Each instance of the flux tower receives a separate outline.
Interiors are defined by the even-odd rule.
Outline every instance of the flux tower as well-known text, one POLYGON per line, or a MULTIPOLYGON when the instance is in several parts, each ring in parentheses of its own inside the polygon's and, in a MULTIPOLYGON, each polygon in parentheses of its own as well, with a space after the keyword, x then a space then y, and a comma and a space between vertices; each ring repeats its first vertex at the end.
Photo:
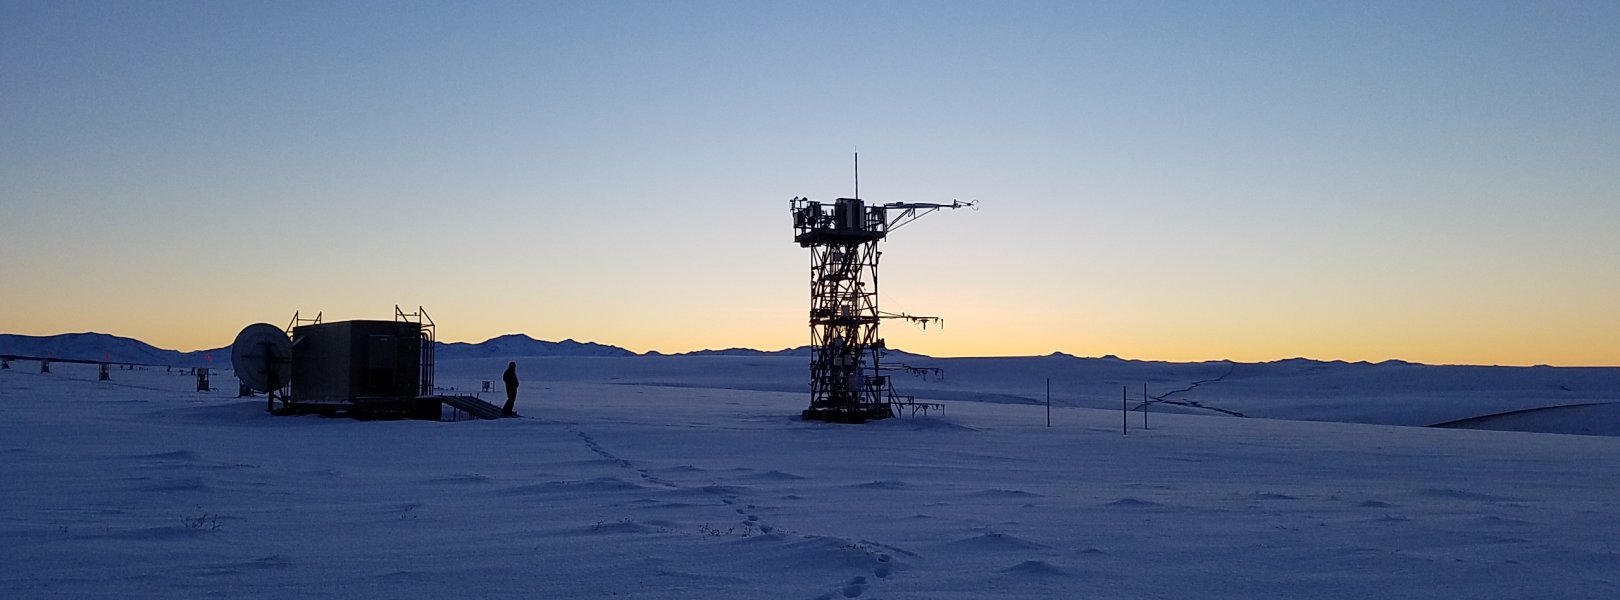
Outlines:
POLYGON ((811 330, 810 405, 803 413, 803 419, 855 423, 894 416, 891 404, 899 400, 880 362, 886 344, 879 334, 879 322, 890 317, 926 325, 940 318, 882 312, 878 305, 877 270, 881 254, 877 244, 894 230, 935 211, 975 206, 973 202, 868 204, 859 198, 841 198, 830 204, 797 197, 791 200, 796 242, 811 251, 809 325, 811 330))

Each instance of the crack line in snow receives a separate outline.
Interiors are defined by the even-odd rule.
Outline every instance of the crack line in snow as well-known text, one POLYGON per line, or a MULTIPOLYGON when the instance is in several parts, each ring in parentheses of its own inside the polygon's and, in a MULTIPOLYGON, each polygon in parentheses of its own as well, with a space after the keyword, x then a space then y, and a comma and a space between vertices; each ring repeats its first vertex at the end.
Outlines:
POLYGON ((1236 363, 1227 360, 1228 368, 1226 372, 1214 378, 1194 382, 1187 387, 1169 392, 1156 396, 1149 396, 1150 400, 1129 410, 1143 410, 1147 404, 1155 402, 1208 410, 1238 417, 1246 417, 1242 413, 1217 407, 1207 406, 1198 401, 1186 400, 1170 400, 1166 398, 1174 395, 1189 392, 1205 384, 1220 382, 1235 371, 1236 363))

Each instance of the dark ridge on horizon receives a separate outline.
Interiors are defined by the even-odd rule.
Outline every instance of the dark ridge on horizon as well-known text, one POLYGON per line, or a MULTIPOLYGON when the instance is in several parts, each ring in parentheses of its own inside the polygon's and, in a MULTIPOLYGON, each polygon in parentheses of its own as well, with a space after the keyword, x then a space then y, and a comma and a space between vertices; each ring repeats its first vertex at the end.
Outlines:
MULTIPOLYGON (((80 360, 182 366, 229 366, 230 346, 187 352, 158 348, 140 340, 96 332, 79 332, 41 336, 0 333, 0 355, 30 356, 80 360)), ((569 339, 558 341, 541 340, 523 333, 509 333, 490 338, 482 342, 437 342, 437 357, 441 360, 472 358, 567 356, 580 357, 648 357, 671 356, 808 357, 811 349, 807 345, 770 351, 739 347, 668 353, 651 350, 639 353, 615 345, 569 339)), ((1551 368, 1613 368, 1599 366, 1577 367, 1555 367, 1544 364, 1525 366, 1450 364, 1429 364, 1393 359, 1376 362, 1329 360, 1295 357, 1266 361, 1244 362, 1221 359, 1186 361, 1123 358, 1113 354, 1096 357, 1082 357, 1059 351, 1043 355, 937 357, 892 349, 885 355, 895 360, 1014 360, 1019 359, 1097 361, 1166 365, 1222 363, 1287 366, 1398 367, 1432 366, 1447 367, 1551 368)))
POLYGON ((30 356, 94 362, 98 361, 155 365, 192 366, 210 366, 229 365, 230 359, 229 347, 185 352, 158 348, 140 340, 96 332, 80 332, 41 336, 33 336, 17 334, 0 334, 0 355, 30 356))

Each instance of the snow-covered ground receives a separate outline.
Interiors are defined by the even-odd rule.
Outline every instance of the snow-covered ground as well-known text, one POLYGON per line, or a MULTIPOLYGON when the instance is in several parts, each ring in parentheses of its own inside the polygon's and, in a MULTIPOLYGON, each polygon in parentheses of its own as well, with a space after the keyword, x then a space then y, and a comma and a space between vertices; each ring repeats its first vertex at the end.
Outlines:
MULTIPOLYGON (((1241 414, 1249 417, 1396 425, 1428 426, 1485 416, 1476 426, 1547 432, 1620 436, 1620 368, 1437 366, 1391 362, 1379 364, 1287 360, 1268 363, 1174 363, 1056 355, 1043 357, 961 358, 894 357, 889 363, 940 369, 917 376, 895 375, 897 388, 933 401, 1044 405, 1048 380, 1054 406, 1118 410, 1123 391, 1133 407, 1140 404, 1143 384, 1154 401, 1150 411, 1205 415, 1241 414), (1533 415, 1495 415, 1530 409, 1548 409, 1533 415)), ((771 356, 644 356, 617 358, 517 358, 522 370, 546 380, 804 393, 808 358, 771 356)), ((463 359, 440 363, 441 384, 471 386, 478 380, 497 379, 507 359, 463 359)))
MULTIPOLYGON (((1438 598, 1610 598, 1620 584, 1620 437, 1420 428, 1365 423, 1425 424, 1521 408, 1617 400, 1613 370, 1526 370, 1510 383, 1462 369, 1422 386, 1389 384, 1402 365, 1345 365, 1292 374, 1215 364, 1120 363, 1115 371, 1077 371, 1072 358, 1058 356, 1048 368, 985 360, 953 362, 943 378, 902 380, 901 385, 948 404, 945 415, 851 426, 801 422, 804 359, 787 357, 519 358, 525 418, 488 422, 373 422, 264 415, 262 400, 234 398, 234 379, 216 375, 216 393, 194 393, 191 377, 158 369, 113 372, 113 382, 96 382, 94 366, 56 365, 48 376, 26 362, 0 374, 0 598, 93 597, 988 598, 1438 598), (1156 405, 1145 432, 1132 412, 1130 436, 1120 435, 1119 388, 1158 395, 1217 377, 1184 398, 1225 410, 1279 419, 1238 418, 1190 406, 1156 405), (1053 380, 1052 427, 1045 427, 1044 384, 1053 380)), ((498 377, 505 359, 467 359, 440 364, 439 384, 467 391, 498 377)), ((1542 421, 1577 418, 1539 412, 1542 421)))

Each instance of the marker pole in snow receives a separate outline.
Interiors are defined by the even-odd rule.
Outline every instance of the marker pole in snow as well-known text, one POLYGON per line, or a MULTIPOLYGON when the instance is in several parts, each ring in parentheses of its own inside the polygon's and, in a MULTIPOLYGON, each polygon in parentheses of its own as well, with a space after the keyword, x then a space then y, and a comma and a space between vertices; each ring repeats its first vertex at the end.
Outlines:
POLYGON ((1046 381, 1046 419, 1047 421, 1046 426, 1051 427, 1051 392, 1050 381, 1049 377, 1046 381))
POLYGON ((1148 424, 1148 410, 1149 400, 1147 388, 1147 385, 1144 381, 1143 388, 1143 430, 1149 429, 1148 424))
POLYGON ((1128 435, 1128 386, 1122 386, 1122 435, 1128 435))

